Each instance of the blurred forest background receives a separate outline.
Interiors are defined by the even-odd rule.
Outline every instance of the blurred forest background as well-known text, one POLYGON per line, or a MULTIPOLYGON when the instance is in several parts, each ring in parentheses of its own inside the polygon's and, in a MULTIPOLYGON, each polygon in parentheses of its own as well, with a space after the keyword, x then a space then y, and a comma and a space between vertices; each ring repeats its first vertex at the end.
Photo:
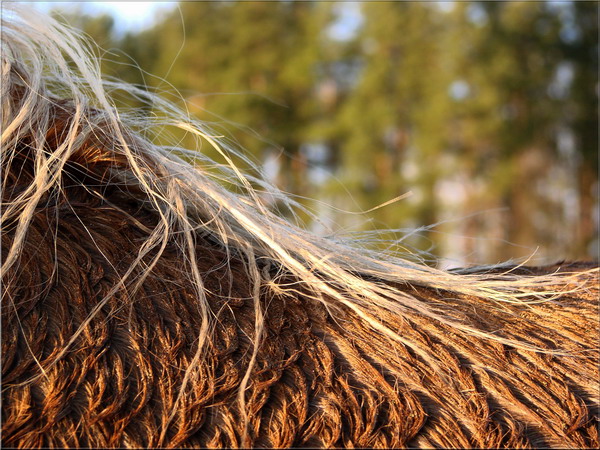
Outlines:
MULTIPOLYGON (((561 258, 598 259, 598 2, 374 2, 354 3, 275 1, 271 2, 184 2, 159 11, 152 26, 131 32, 120 29, 111 15, 89 15, 83 10, 61 8, 59 17, 89 34, 104 49, 103 72, 157 91, 177 89, 190 112, 235 140, 280 188, 293 194, 320 218, 317 222, 301 212, 297 220, 317 233, 350 235, 385 228, 396 232, 381 232, 378 237, 398 240, 395 245, 386 244, 387 251, 431 252, 445 268, 477 263, 487 264, 534 255, 533 263, 551 262, 561 258), (410 197, 370 212, 364 212, 411 190, 410 197)), ((151 106, 128 100, 142 114, 151 114, 151 106)))

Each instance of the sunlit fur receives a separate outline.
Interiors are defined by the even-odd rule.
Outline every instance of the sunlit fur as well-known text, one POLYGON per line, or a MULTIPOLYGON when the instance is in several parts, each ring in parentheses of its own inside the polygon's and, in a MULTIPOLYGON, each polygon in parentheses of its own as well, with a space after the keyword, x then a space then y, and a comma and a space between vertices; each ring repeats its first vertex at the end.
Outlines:
POLYGON ((180 447, 294 446, 425 447, 598 447, 598 266, 568 263, 540 269, 504 266, 447 272, 361 248, 361 243, 317 237, 277 217, 260 202, 264 192, 294 208, 293 201, 262 179, 240 173, 230 158, 243 156, 204 126, 156 95, 123 83, 102 81, 93 51, 72 31, 44 16, 15 9, 2 9, 2 270, 2 445, 6 447, 180 447), (121 90, 140 98, 160 112, 154 118, 116 109, 111 99, 121 90), (197 137, 197 149, 153 144, 153 137, 173 126, 197 137), (207 159, 201 145, 210 145, 222 153, 223 165, 207 159))

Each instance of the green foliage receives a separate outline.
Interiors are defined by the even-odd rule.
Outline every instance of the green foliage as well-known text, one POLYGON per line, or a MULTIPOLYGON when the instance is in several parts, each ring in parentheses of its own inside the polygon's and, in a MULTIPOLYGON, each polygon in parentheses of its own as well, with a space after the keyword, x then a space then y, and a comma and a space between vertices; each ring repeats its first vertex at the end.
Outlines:
MULTIPOLYGON (((413 197, 360 216, 325 211, 323 219, 335 223, 334 230, 418 227, 489 211, 417 234, 404 243, 440 256, 464 258, 456 263, 489 262, 530 255, 539 245, 541 259, 561 256, 577 258, 597 257, 597 220, 594 215, 598 185, 598 5, 594 2, 455 2, 449 10, 428 2, 366 2, 360 5, 362 25, 349 39, 339 39, 331 34, 331 25, 345 26, 341 16, 356 5, 327 2, 278 1, 274 2, 184 2, 148 30, 117 36, 110 17, 91 18, 78 14, 67 17, 108 50, 103 67, 106 73, 166 94, 176 87, 182 98, 172 97, 219 132, 233 137, 254 161, 276 160, 279 169, 275 178, 280 187, 301 196, 317 197, 345 210, 364 211, 412 190, 413 197), (483 238, 464 240, 461 235, 483 238)), ((151 114, 152 107, 129 99, 129 105, 151 114)), ((299 217, 313 227, 307 216, 299 217)))

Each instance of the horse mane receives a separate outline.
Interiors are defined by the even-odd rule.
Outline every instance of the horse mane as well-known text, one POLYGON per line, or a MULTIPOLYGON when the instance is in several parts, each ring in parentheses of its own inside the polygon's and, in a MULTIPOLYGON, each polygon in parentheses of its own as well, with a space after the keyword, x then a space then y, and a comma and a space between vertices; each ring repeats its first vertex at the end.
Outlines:
POLYGON ((2 445, 20 447, 230 447, 349 446, 368 447, 431 446, 494 447, 559 446, 598 447, 598 265, 575 263, 536 268, 507 265, 444 271, 371 250, 356 242, 316 236, 270 212, 261 198, 264 191, 293 210, 295 202, 264 179, 243 172, 232 162, 245 156, 206 126, 152 92, 122 82, 103 80, 93 46, 73 30, 41 14, 2 5, 2 211, 2 445), (160 113, 151 118, 116 108, 114 99, 122 91, 151 104, 160 113), (157 143, 168 127, 196 137, 195 149, 157 143), (202 144, 214 147, 225 163, 214 162, 202 153, 202 144))

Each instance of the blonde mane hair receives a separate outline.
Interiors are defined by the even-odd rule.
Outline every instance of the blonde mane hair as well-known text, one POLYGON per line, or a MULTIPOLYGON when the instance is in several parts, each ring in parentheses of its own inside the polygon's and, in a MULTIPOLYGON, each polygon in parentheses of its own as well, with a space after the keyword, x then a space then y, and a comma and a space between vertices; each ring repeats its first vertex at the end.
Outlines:
MULTIPOLYGON (((198 383, 198 368, 203 365, 220 320, 210 299, 215 294, 209 272, 200 263, 199 242, 210 241, 227 256, 218 269, 225 290, 235 291, 236 278, 247 279, 253 310, 248 359, 235 394, 244 428, 241 444, 252 444, 252 421, 248 394, 259 355, 267 339, 267 298, 299 298, 323 308, 327 321, 345 323, 351 316, 365 333, 348 326, 349 339, 362 342, 369 333, 392 350, 401 347, 433 369, 443 364, 432 352, 430 342, 413 338, 400 323, 436 323, 446 331, 489 343, 554 358, 594 358, 593 338, 580 339, 581 346, 545 345, 542 339, 530 339, 526 330, 539 325, 541 317, 562 298, 584 296, 594 291, 598 268, 525 272, 522 268, 505 265, 447 272, 369 249, 359 243, 317 236, 275 215, 261 200, 264 191, 292 209, 297 207, 293 200, 262 178, 245 174, 232 162, 244 153, 229 146, 204 124, 152 92, 125 83, 103 80, 94 48, 75 31, 39 13, 2 4, 2 132, 1 143, 2 173, 2 256, 3 310, 17 310, 13 293, 20 273, 33 263, 23 257, 37 213, 47 205, 61 203, 61 211, 68 211, 72 186, 76 184, 108 208, 119 209, 127 219, 145 233, 145 239, 138 243, 130 265, 90 308, 87 316, 58 348, 49 363, 34 355, 38 371, 18 380, 19 387, 42 382, 82 338, 91 323, 116 297, 133 299, 154 275, 166 254, 176 255, 198 318, 193 353, 184 368, 184 374, 156 444, 168 443, 167 428, 176 418, 190 383, 198 383), (154 117, 141 117, 134 112, 119 110, 112 99, 122 91, 151 103, 161 113, 154 117), (152 138, 172 126, 195 137, 195 148, 158 144, 152 138), (138 199, 141 218, 151 215, 155 221, 143 221, 94 186, 109 185, 118 191, 118 199, 138 199), (522 331, 492 329, 483 321, 472 320, 475 315, 493 315, 506 323, 516 320, 522 331), (218 163, 203 155, 203 145, 211 145, 226 163, 218 163)), ((571 325, 550 330, 556 343, 574 339, 571 325)), ((88 244, 102 253, 102 243, 97 243, 91 231, 88 244)), ((107 266, 117 267, 118 260, 103 254, 107 266)), ((54 223, 60 223, 59 209, 53 209, 54 223)), ((59 257, 48 278, 56 276, 59 257)), ((586 314, 595 308, 590 300, 586 314)), ((69 220, 78 223, 75 211, 69 220)), ((57 229, 47 229, 50 235, 58 233, 57 229)))

